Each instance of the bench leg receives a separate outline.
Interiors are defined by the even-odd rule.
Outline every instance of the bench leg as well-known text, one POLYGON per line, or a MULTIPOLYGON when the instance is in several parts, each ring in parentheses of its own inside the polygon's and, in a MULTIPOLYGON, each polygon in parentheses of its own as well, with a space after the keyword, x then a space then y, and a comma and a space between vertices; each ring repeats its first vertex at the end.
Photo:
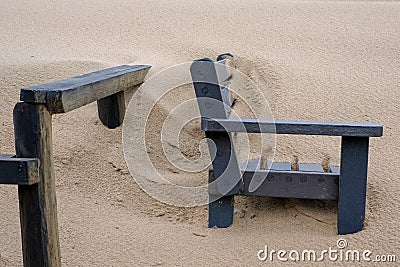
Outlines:
POLYGON ((367 137, 342 137, 340 174, 339 183, 338 216, 338 234, 348 234, 355 233, 362 230, 364 223, 366 198, 367 176, 368 158, 369 138, 367 137))
POLYGON ((208 188, 209 196, 208 215, 209 213, 208 223, 209 229, 215 226, 219 228, 226 228, 230 226, 233 222, 234 202, 234 196, 232 195, 221 196, 221 194, 219 193, 215 184, 215 182, 213 186, 212 182, 214 182, 216 178, 215 177, 214 171, 210 169, 209 172, 209 183, 208 188))
POLYGON ((209 221, 208 227, 211 228, 215 226, 219 228, 225 228, 229 227, 232 223, 233 222, 234 202, 234 196, 225 196, 213 202, 209 203, 209 217, 208 221, 209 221))

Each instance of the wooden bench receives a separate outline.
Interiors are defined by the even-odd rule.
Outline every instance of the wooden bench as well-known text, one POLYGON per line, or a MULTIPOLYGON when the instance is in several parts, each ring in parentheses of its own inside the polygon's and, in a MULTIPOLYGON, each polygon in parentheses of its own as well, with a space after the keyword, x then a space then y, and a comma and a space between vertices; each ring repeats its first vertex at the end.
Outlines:
POLYGON ((220 55, 216 62, 208 58, 197 60, 192 63, 190 70, 202 120, 202 129, 210 141, 209 146, 210 154, 215 156, 209 172, 209 191, 210 199, 216 200, 209 203, 209 227, 228 227, 233 223, 234 195, 279 197, 329 200, 338 199, 338 210, 337 225, 339 234, 348 234, 358 232, 363 228, 365 212, 369 138, 383 136, 383 126, 376 124, 329 122, 294 121, 278 121, 250 119, 243 118, 239 119, 229 118, 229 110, 232 103, 228 88, 231 75, 225 60, 220 55), (329 170, 325 172, 320 164, 298 164, 295 171, 289 162, 268 162, 265 169, 261 169, 261 160, 257 159, 239 164, 237 158, 231 136, 233 132, 262 133, 341 136, 341 159, 340 166, 329 166, 329 170), (252 182, 259 185, 256 191, 249 187, 252 182))
POLYGON ((118 127, 122 124, 125 113, 124 91, 143 82, 150 66, 146 65, 123 65, 49 83, 21 89, 20 102, 14 107, 14 125, 16 157, 8 155, 0 155, 0 184, 18 184, 22 245, 24 266, 61 266, 58 230, 55 179, 52 154, 52 114, 65 113, 93 102, 97 101, 99 118, 104 125, 111 129, 118 127))

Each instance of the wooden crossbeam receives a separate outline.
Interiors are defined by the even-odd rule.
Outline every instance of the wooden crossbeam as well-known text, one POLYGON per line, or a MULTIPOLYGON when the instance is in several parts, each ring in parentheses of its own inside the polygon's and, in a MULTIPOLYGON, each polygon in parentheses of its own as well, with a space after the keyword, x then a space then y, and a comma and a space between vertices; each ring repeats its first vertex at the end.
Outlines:
POLYGON ((382 125, 376 124, 360 123, 338 122, 323 122, 301 121, 273 120, 262 120, 242 118, 236 119, 204 118, 202 118, 202 130, 207 132, 238 132, 261 133, 291 134, 306 135, 318 135, 341 136, 370 137, 378 137, 383 135, 383 129, 382 125))
POLYGON ((330 200, 337 199, 338 195, 338 183, 339 175, 334 173, 309 172, 293 171, 255 170, 249 170, 244 172, 243 177, 243 181, 244 185, 241 191, 241 195, 252 196, 285 197, 293 198, 316 199, 330 200), (253 178, 257 181, 264 181, 255 191, 251 192, 249 189, 250 182, 253 178))
POLYGON ((21 89, 20 100, 25 102, 41 104, 45 104, 51 114, 68 112, 75 109, 125 90, 143 82, 146 75, 151 66, 145 65, 137 65, 133 66, 127 65, 124 65, 102 70, 79 76, 35 86, 21 89))
POLYGON ((13 158, 9 155, 2 155, 0 158, 0 184, 30 185, 38 183, 40 181, 39 176, 39 166, 38 159, 28 158, 13 158))

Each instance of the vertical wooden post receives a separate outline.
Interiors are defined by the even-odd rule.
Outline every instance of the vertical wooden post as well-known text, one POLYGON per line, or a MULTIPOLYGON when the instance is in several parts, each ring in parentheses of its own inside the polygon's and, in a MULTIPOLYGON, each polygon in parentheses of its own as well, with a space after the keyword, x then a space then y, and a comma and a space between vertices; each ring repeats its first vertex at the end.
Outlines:
MULTIPOLYGON (((210 176, 209 181, 216 180, 218 195, 209 203, 209 227, 215 226, 225 228, 231 225, 233 221, 233 206, 234 194, 238 194, 242 186, 241 173, 231 138, 231 134, 224 132, 206 132, 207 139, 213 141, 208 143, 210 154, 216 156, 212 162, 215 179, 210 176)), ((225 119, 228 117, 223 100, 222 93, 214 63, 211 59, 204 59, 193 62, 190 69, 201 117, 206 118, 220 118, 225 119)))
POLYGON ((367 178, 369 137, 350 137, 342 136, 341 156, 341 160, 339 182, 338 217, 338 234, 350 234, 362 230, 364 224, 366 197, 367 178))
POLYGON ((105 126, 111 129, 117 128, 122 125, 125 114, 125 102, 124 91, 122 91, 117 93, 101 99, 97 101, 98 109, 98 114, 101 121, 105 126))
POLYGON ((16 155, 17 157, 38 158, 40 166, 39 169, 40 182, 37 184, 18 187, 23 255, 24 267, 49 266, 54 267, 61 266, 58 230, 55 179, 52 158, 52 126, 51 115, 44 104, 17 103, 14 109, 14 124, 16 155))

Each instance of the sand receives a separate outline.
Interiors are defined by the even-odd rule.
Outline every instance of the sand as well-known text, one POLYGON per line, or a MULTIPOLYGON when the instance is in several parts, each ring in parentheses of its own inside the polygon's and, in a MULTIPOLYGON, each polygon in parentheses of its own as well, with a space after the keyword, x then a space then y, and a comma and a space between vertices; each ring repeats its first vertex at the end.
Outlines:
MULTIPOLYGON (((281 119, 376 122, 384 125, 384 137, 371 139, 366 224, 364 231, 346 237, 349 249, 372 250, 375 254, 395 254, 400 258, 399 201, 400 178, 398 169, 400 124, 398 117, 400 110, 400 6, 399 2, 321 1, 140 1, 128 0, 106 1, 0 1, 0 95, 1 153, 13 153, 12 108, 18 100, 20 88, 122 64, 152 64, 150 76, 169 66, 228 51, 236 55, 237 68, 250 77, 266 94, 274 117, 281 119)), ((236 207, 245 211, 245 217, 235 216, 234 223, 229 229, 207 229, 207 207, 185 208, 172 207, 156 201, 141 190, 129 173, 124 159, 121 139, 122 129, 108 130, 98 121, 96 104, 92 104, 66 114, 55 116, 53 121, 55 165, 62 264, 66 266, 249 266, 273 264, 257 260, 257 252, 266 245, 272 249, 306 249, 323 250, 336 245, 336 204, 329 203, 261 198, 237 198, 236 207)), ((21 266, 22 262, 17 193, 16 187, 1 185, 0 190, 0 266, 21 266)), ((276 160, 338 163, 340 138, 279 136, 277 140, 276 160)), ((190 136, 182 140, 188 153, 196 153, 196 147, 191 146, 190 136)), ((322 261, 317 266, 348 266, 342 262, 322 261)), ((274 261, 273 265, 289 266, 293 264, 274 261)), ((201 133, 192 126, 191 137, 201 133)), ((164 167, 165 173, 175 177, 175 173, 164 167)), ((353 265, 366 267, 365 261, 353 265)), ((205 177, 203 172, 195 177, 205 177)), ((382 266, 398 266, 387 263, 382 266)), ((152 126, 157 127, 157 119, 152 126)))

